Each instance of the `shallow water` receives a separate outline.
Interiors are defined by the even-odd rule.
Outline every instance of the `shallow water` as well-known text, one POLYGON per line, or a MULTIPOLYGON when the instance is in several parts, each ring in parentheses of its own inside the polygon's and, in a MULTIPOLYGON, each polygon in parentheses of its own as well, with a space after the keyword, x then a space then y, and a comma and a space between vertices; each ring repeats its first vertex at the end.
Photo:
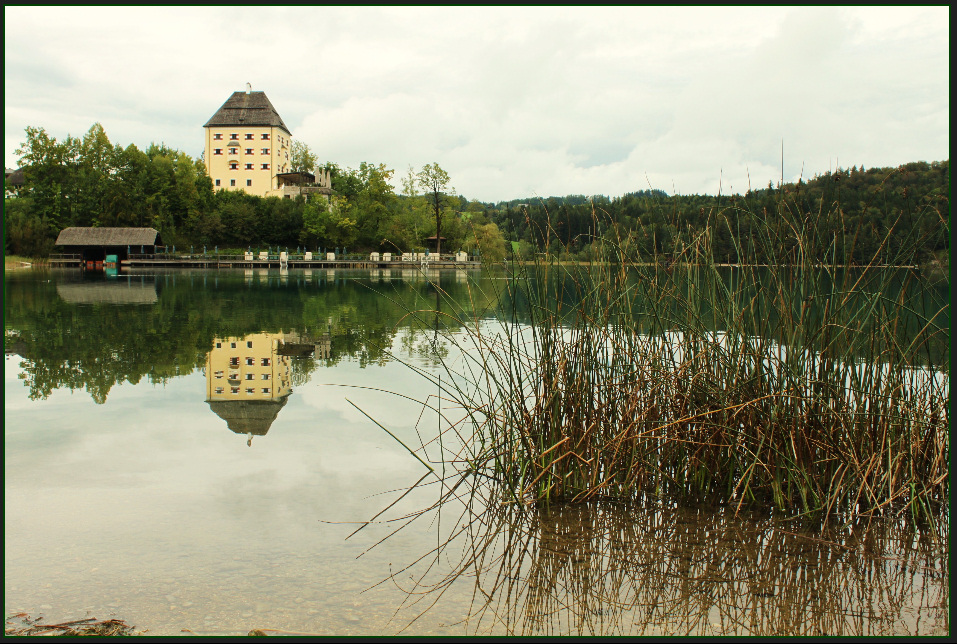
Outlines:
MULTIPOLYGON (((45 615, 50 620, 115 616, 154 634, 243 634, 256 627, 335 635, 513 633, 536 634, 763 634, 924 635, 949 633, 949 588, 945 549, 900 526, 810 527, 753 515, 734 517, 726 510, 677 508, 650 501, 636 506, 573 506, 542 511, 494 502, 494 493, 477 487, 471 509, 454 501, 407 524, 395 519, 428 507, 441 493, 437 485, 419 487, 369 526, 351 535, 427 472, 402 444, 415 448, 436 435, 437 415, 399 394, 423 401, 437 390, 412 369, 438 374, 435 351, 454 361, 454 345, 434 342, 445 333, 461 333, 438 315, 407 316, 408 311, 460 304, 481 314, 489 302, 469 293, 463 272, 435 275, 449 299, 419 273, 347 272, 168 273, 121 276, 118 281, 86 280, 71 272, 51 271, 5 276, 5 611, 45 615), (237 342, 239 392, 231 394, 231 342, 237 342), (249 394, 246 373, 257 378, 249 394)), ((431 443, 426 452, 437 460, 439 446, 431 443)))

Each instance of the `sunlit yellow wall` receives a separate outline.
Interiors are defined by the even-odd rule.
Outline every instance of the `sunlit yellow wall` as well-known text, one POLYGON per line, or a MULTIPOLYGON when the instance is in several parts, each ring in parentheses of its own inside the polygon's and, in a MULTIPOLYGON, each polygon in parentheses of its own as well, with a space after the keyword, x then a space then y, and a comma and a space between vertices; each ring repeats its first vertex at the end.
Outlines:
POLYGON ((207 401, 252 400, 276 400, 292 393, 290 357, 278 355, 279 343, 283 337, 281 333, 269 334, 251 334, 242 338, 218 338, 214 340, 213 348, 208 354, 206 372, 207 401))
POLYGON ((279 186, 275 175, 290 171, 291 135, 281 128, 273 126, 205 126, 205 161, 214 189, 241 190, 253 195, 262 196, 279 186), (237 162, 238 169, 230 169, 230 162, 237 162), (268 164, 268 169, 262 169, 262 164, 268 164), (252 164, 252 169, 246 169, 247 164, 252 164), (263 153, 263 149, 268 149, 268 153, 263 153), (261 138, 266 134, 268 139, 261 138), (248 140, 247 135, 253 136, 248 140))

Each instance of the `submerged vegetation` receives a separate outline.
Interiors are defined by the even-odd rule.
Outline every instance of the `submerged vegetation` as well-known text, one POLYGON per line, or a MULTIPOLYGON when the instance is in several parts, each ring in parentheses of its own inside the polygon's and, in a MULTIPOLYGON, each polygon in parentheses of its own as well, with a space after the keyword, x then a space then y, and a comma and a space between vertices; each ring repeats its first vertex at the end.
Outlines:
MULTIPOLYGON (((917 230, 936 230, 932 225, 914 227, 908 243, 888 250, 889 234, 863 266, 849 268, 857 234, 850 226, 841 238, 817 226, 790 200, 781 197, 773 211, 745 213, 755 223, 746 239, 766 260, 767 266, 720 267, 709 240, 720 224, 711 225, 672 254, 642 254, 596 212, 595 223, 609 226, 593 262, 582 265, 558 264, 552 255, 512 267, 500 293, 497 323, 463 315, 457 321, 469 334, 448 339, 460 349, 461 361, 446 361, 442 379, 423 373, 441 387, 445 442, 465 446, 452 458, 461 477, 482 476, 495 481, 516 503, 664 497, 682 503, 716 503, 736 508, 771 508, 788 515, 895 514, 922 520, 941 516, 949 502, 949 277, 894 266, 911 266, 924 243, 917 230)), ((944 218, 930 206, 913 216, 940 225, 944 218)), ((839 210, 820 214, 822 219, 842 218, 839 210)), ((745 240, 733 238, 739 253, 745 240)))

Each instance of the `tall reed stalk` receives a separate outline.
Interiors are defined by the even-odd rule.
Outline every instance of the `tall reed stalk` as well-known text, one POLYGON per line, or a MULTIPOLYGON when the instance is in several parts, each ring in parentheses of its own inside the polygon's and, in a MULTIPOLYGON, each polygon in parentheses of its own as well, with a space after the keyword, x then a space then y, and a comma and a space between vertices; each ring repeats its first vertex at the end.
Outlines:
POLYGON ((638 255, 628 237, 607 221, 605 234, 594 242, 596 259, 585 265, 560 264, 548 256, 508 267, 494 320, 462 316, 457 321, 468 333, 447 337, 463 351, 465 361, 446 365, 443 409, 460 408, 462 415, 447 422, 468 446, 459 457, 467 472, 493 478, 517 500, 539 502, 604 498, 636 499, 643 495, 744 506, 772 507, 790 513, 904 513, 914 517, 939 515, 949 502, 949 299, 912 266, 919 239, 890 253, 883 243, 868 266, 847 266, 856 240, 851 229, 839 245, 836 232, 819 229, 817 220, 783 197, 774 213, 748 213, 758 224, 746 239, 731 230, 740 258, 756 252, 769 259, 765 265, 719 266, 711 254, 710 238, 728 218, 722 217, 697 237, 687 237, 673 255, 638 255), (906 268, 876 267, 880 260, 906 268))
POLYGON ((451 588, 459 596, 474 586, 471 608, 463 621, 467 634, 670 636, 675 635, 716 636, 868 636, 945 634, 948 629, 949 590, 946 555, 923 533, 898 521, 859 519, 849 527, 834 521, 776 521, 763 512, 735 514, 732 508, 694 508, 597 502, 577 504, 555 504, 533 511, 514 504, 492 504, 476 514, 464 513, 459 535, 440 545, 435 552, 392 577, 410 594, 397 614, 417 616, 432 609, 451 588))

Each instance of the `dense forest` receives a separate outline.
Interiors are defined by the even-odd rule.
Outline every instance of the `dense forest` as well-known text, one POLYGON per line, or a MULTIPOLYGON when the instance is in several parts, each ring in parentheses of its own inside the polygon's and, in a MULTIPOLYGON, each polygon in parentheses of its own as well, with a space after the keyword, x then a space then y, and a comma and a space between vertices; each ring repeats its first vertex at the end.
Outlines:
POLYGON ((214 189, 203 162, 159 143, 142 150, 111 143, 101 125, 96 124, 82 137, 57 141, 42 128, 28 127, 19 152, 24 185, 7 187, 4 208, 5 253, 43 258, 53 252, 57 233, 67 226, 148 226, 158 229, 167 246, 228 249, 265 248, 346 249, 350 252, 423 251, 439 227, 444 251, 466 250, 494 262, 510 257, 526 259, 545 251, 564 260, 592 259, 597 240, 628 248, 636 259, 654 254, 680 258, 683 247, 707 242, 716 262, 761 264, 764 245, 755 243, 756 234, 771 236, 781 245, 796 244, 803 231, 793 229, 796 222, 832 242, 813 250, 822 261, 899 263, 944 258, 949 250, 949 161, 909 163, 896 168, 843 168, 805 180, 732 195, 669 195, 659 190, 646 190, 615 197, 600 196, 531 197, 496 203, 480 202, 455 194, 450 177, 435 163, 400 177, 383 164, 363 163, 356 170, 328 162, 334 194, 331 200, 285 200, 214 189))

